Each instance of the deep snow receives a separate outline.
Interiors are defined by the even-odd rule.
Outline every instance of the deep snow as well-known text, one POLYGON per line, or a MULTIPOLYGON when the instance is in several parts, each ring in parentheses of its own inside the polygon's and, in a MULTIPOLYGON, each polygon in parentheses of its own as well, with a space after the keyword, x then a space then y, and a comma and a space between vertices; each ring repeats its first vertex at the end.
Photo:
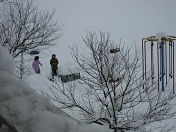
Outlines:
MULTIPOLYGON (((60 110, 54 105, 53 105, 49 99, 43 95, 37 93, 37 91, 31 88, 26 82, 22 80, 18 80, 13 74, 15 68, 14 67, 14 61, 11 55, 8 54, 8 50, 3 47, 0 44, 0 54, 1 52, 0 59, 1 60, 0 67, 0 89, 1 87, 0 94, 0 116, 4 117, 10 124, 15 126, 19 131, 24 132, 80 132, 113 132, 106 127, 97 125, 94 124, 90 125, 81 124, 77 121, 61 110, 60 110)), ((0 132, 10 132, 5 124, 0 127, 0 132)), ((38 88, 43 85, 38 86, 38 88)))

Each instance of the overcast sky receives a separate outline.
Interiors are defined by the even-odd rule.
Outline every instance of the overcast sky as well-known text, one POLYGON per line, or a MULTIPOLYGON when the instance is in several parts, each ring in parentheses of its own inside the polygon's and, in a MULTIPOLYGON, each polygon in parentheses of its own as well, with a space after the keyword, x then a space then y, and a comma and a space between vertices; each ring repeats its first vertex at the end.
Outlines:
POLYGON ((116 44, 120 43, 120 39, 122 39, 123 43, 130 45, 134 44, 136 42, 137 45, 141 46, 142 38, 143 38, 155 35, 159 31, 165 32, 166 35, 172 35, 176 36, 176 0, 35 0, 38 5, 39 9, 52 11, 55 7, 56 10, 55 19, 61 23, 59 24, 64 24, 63 35, 58 41, 58 45, 50 49, 50 53, 47 54, 42 61, 45 65, 45 63, 49 65, 49 61, 53 53, 55 53, 61 64, 67 63, 68 61, 72 60, 69 50, 68 46, 71 46, 75 44, 79 46, 83 46, 84 44, 81 37, 85 37, 88 31, 97 32, 102 31, 111 33, 111 40, 116 44))
POLYGON ((58 43, 58 48, 55 48, 54 53, 55 51, 58 56, 60 60, 63 63, 68 59, 61 57, 63 54, 69 54, 67 46, 74 45, 75 43, 80 46, 84 44, 81 37, 85 37, 87 32, 91 31, 94 32, 94 31, 98 33, 100 30, 104 32, 111 32, 111 38, 115 43, 119 43, 121 38, 126 44, 130 45, 136 43, 140 46, 142 38, 147 37, 154 35, 159 31, 163 31, 168 35, 176 35, 176 0, 36 0, 36 3, 39 3, 39 8, 44 9, 51 10, 56 8, 56 14, 55 19, 59 21, 62 24, 64 24, 64 31, 63 29, 64 34, 61 38, 58 43))

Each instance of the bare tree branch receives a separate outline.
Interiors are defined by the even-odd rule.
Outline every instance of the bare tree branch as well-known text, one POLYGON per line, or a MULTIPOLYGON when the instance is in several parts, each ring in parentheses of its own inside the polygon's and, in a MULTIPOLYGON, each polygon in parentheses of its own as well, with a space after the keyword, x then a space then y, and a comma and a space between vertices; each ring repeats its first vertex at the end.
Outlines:
MULTIPOLYGON (((67 83, 63 86, 57 83, 55 87, 53 92, 54 98, 61 106, 61 108, 67 108, 72 109, 76 108, 81 111, 79 111, 79 115, 82 120, 87 123, 96 123, 101 125, 108 124, 110 129, 114 129, 114 132, 121 131, 126 131, 131 130, 135 131, 140 129, 143 131, 147 129, 147 131, 152 131, 153 129, 168 130, 172 130, 166 127, 168 124, 158 127, 153 128, 148 128, 149 124, 157 123, 174 117, 176 113, 173 109, 176 104, 172 102, 176 95, 171 94, 173 93, 168 93, 163 96, 163 93, 157 91, 158 88, 157 81, 151 83, 151 78, 149 74, 147 74, 148 78, 144 84, 141 84, 142 79, 141 66, 141 55, 139 50, 137 46, 126 47, 125 49, 125 45, 119 44, 114 44, 110 39, 110 34, 106 33, 100 32, 99 36, 95 33, 89 32, 83 40, 87 48, 82 48, 84 52, 79 51, 77 46, 70 47, 72 55, 74 59, 79 66, 81 74, 81 79, 76 82, 72 83, 67 83), (75 93, 79 91, 80 87, 83 92, 76 95, 75 93), (112 53, 109 51, 117 51, 119 52, 112 53), (145 89, 143 89, 143 85, 145 85, 145 89), (133 48, 133 52, 131 52, 133 48), (75 83, 76 85, 72 85, 75 83)), ((49 96, 53 98, 52 94, 49 96)))
MULTIPOLYGON (((25 53, 29 54, 29 50, 32 50, 36 48, 40 51, 45 50, 55 45, 56 45, 58 39, 62 36, 62 32, 63 26, 59 22, 54 19, 55 14, 55 10, 51 11, 53 12, 39 10, 38 7, 33 0, 16 0, 12 3, 14 4, 10 3, 10 9, 4 16, 3 20, 0 24, 0 35, 1 33, 0 40, 2 46, 7 46, 9 50, 9 53, 13 55, 13 58, 18 60, 18 57, 23 53, 25 56, 25 53)), ((29 71, 24 71, 27 72, 29 71)))

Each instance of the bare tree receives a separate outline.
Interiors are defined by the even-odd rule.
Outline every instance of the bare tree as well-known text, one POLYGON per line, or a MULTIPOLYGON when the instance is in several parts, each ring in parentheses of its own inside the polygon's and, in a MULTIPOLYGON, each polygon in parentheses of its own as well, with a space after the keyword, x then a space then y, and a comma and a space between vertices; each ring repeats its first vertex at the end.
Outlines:
POLYGON ((0 30, 1 36, 0 38, 3 46, 8 46, 9 48, 9 52, 11 55, 12 53, 14 58, 18 56, 21 53, 27 51, 27 50, 36 48, 36 47, 40 49, 46 49, 51 46, 55 45, 54 41, 61 37, 61 33, 62 27, 57 21, 54 21, 55 9, 54 11, 50 13, 49 11, 39 11, 33 0, 16 0, 8 13, 4 16, 4 20, 0 25, 0 30))
POLYGON ((81 120, 87 123, 96 123, 101 125, 108 124, 109 128, 114 130, 114 132, 121 131, 136 131, 140 130, 144 132, 145 131, 153 131, 153 129, 157 129, 161 131, 168 131, 172 129, 172 127, 166 128, 167 124, 153 128, 148 126, 155 123, 159 125, 156 123, 172 118, 176 113, 172 108, 176 105, 172 102, 175 97, 171 92, 166 94, 162 92, 157 92, 157 81, 152 83, 151 79, 149 74, 147 74, 148 78, 145 82, 142 81, 141 70, 140 52, 138 48, 134 46, 128 48, 121 44, 115 45, 110 39, 110 34, 106 33, 100 32, 100 37, 95 33, 88 33, 86 37, 82 39, 86 45, 86 48, 82 48, 84 52, 79 52, 78 47, 74 45, 71 49, 73 57, 79 66, 81 74, 81 80, 77 81, 77 83, 67 83, 62 85, 56 82, 50 89, 52 94, 47 93, 43 91, 43 93, 47 94, 49 97, 58 102, 61 108, 67 108, 75 110, 79 110, 78 115, 81 120), (75 94, 79 92, 79 94, 75 94))
MULTIPOLYGON (((62 28, 63 26, 58 23, 58 22, 54 20, 55 10, 51 12, 47 11, 42 11, 38 9, 38 7, 33 0, 16 0, 12 3, 8 3, 10 4, 9 12, 8 10, 4 15, 3 20, 0 24, 0 41, 2 45, 3 46, 7 46, 9 50, 9 53, 13 55, 14 58, 25 55, 30 50, 36 48, 39 50, 47 49, 50 47, 55 45, 57 40, 61 37, 62 33, 62 28)), ((22 70, 20 66, 17 65, 20 70, 22 70)), ((21 63, 25 61, 20 59, 21 63)), ((18 58, 17 61, 19 61, 19 60, 18 58)))

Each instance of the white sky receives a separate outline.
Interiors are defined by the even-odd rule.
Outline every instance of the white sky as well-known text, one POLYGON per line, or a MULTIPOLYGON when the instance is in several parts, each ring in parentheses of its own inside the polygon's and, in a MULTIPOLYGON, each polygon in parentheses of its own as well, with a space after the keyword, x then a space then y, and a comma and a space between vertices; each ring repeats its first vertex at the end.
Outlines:
POLYGON ((82 38, 86 36, 87 31, 95 31, 98 33, 100 30, 104 32, 111 32, 111 38, 115 43, 119 43, 121 38, 124 42, 129 45, 136 43, 141 46, 142 38, 147 37, 154 35, 159 31, 165 32, 168 35, 176 35, 176 13, 175 15, 176 9, 176 0, 115 0, 49 0, 36 0, 36 3, 39 3, 39 8, 44 9, 51 10, 55 7, 57 10, 55 19, 59 21, 63 24, 65 24, 65 29, 63 30, 64 34, 61 38, 58 43, 58 47, 51 51, 55 52, 61 63, 66 63, 67 59, 70 60, 68 45, 70 46, 76 44, 82 47, 83 43, 82 38))
MULTIPOLYGON (((66 25, 63 31, 64 34, 59 41, 57 46, 49 51, 51 51, 50 56, 40 60, 46 65, 46 69, 50 68, 49 64, 49 60, 52 53, 55 53, 60 62, 60 66, 63 65, 69 61, 72 61, 69 51, 68 46, 71 46, 75 44, 82 47, 84 46, 82 39, 82 37, 85 37, 87 32, 91 31, 94 32, 94 31, 98 33, 100 30, 104 32, 111 32, 111 40, 116 44, 120 43, 120 38, 126 45, 131 45, 135 43, 140 46, 142 45, 142 39, 151 36, 155 36, 157 32, 163 32, 167 35, 172 35, 176 36, 176 0, 52 0, 48 1, 40 0, 36 0, 39 4, 39 8, 44 9, 51 10, 56 7, 56 14, 55 19, 66 25)), ((168 122, 171 123, 172 121, 168 122)))

